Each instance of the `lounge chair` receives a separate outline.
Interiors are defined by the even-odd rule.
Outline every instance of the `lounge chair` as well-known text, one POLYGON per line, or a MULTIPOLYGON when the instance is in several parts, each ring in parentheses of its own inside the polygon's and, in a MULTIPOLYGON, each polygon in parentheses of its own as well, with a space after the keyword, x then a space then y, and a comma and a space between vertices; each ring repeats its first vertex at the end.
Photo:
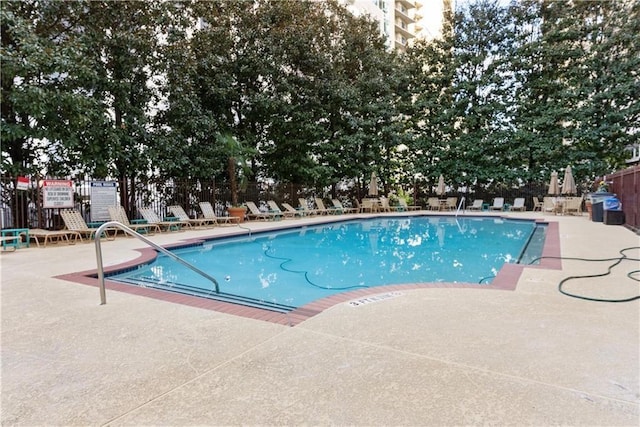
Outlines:
POLYGON ((557 198, 553 197, 544 197, 543 200, 543 204, 542 211, 545 212, 551 212, 555 214, 559 213, 561 209, 561 207, 557 202, 557 198))
POLYGON ((302 209, 297 209, 292 206, 288 203, 283 201, 282 205, 285 209, 285 213, 286 212, 290 214, 293 214, 293 217, 297 217, 299 218, 304 216, 305 214, 302 209))
POLYGON ((138 208, 138 211, 147 222, 147 224, 153 224, 158 226, 161 230, 168 231, 181 231, 183 226, 188 226, 188 224, 178 220, 172 221, 166 221, 161 219, 155 211, 151 208, 138 208))
POLYGON ((580 215, 583 213, 581 208, 582 204, 582 197, 566 197, 563 203, 562 212, 565 215, 574 215, 572 214, 580 215))
POLYGON ((247 214, 247 218, 251 219, 272 220, 278 219, 282 217, 282 214, 273 213, 267 212, 261 212, 254 202, 248 201, 245 203, 249 211, 247 214))
POLYGON ((359 208, 352 208, 344 207, 342 203, 337 199, 332 199, 332 203, 335 209, 336 209, 341 213, 354 213, 358 212, 359 208))
POLYGON ((492 210, 499 210, 499 211, 503 210, 504 206, 504 198, 500 197, 498 198, 494 198, 492 206, 489 208, 492 210))
POLYGON ((310 208, 305 198, 300 198, 298 199, 299 203, 299 207, 304 211, 305 215, 314 215, 318 214, 318 210, 310 208))
POLYGON ((400 203, 398 198, 398 204, 392 206, 390 203, 390 199, 386 198, 381 198, 380 200, 380 204, 382 209, 389 209, 386 211, 391 212, 401 212, 406 210, 400 203))
POLYGON ((37 246, 40 247, 40 243, 43 243, 43 247, 46 247, 48 243, 57 243, 61 241, 64 241, 71 245, 76 243, 79 239, 82 243, 82 237, 79 232, 68 230, 55 230, 33 229, 29 229, 29 238, 34 240, 37 246))
POLYGON ((511 206, 511 210, 514 211, 526 211, 525 203, 525 199, 523 198, 515 198, 514 201, 513 205, 511 206))
POLYGON ((363 199, 362 202, 360 209, 360 212, 365 213, 365 212, 372 213, 376 211, 377 211, 377 200, 373 199, 363 199))
POLYGON ((137 232, 147 234, 152 234, 156 232, 156 231, 161 232, 160 227, 156 224, 131 224, 127 216, 126 212, 122 206, 118 205, 119 206, 109 206, 108 209, 109 215, 112 221, 116 221, 124 225, 137 232))
POLYGON ((468 210, 476 210, 478 211, 482 210, 483 200, 484 199, 475 199, 472 205, 468 207, 468 210))
POLYGON ((534 204, 533 209, 534 213, 536 210, 542 211, 543 209, 544 203, 537 197, 533 197, 533 204, 534 204))
POLYGON ((321 215, 332 214, 339 214, 342 212, 340 212, 333 207, 327 208, 326 208, 322 199, 318 197, 314 198, 317 212, 321 214, 321 215))
POLYGON ((440 210, 440 202, 438 198, 436 197, 429 197, 427 201, 429 210, 440 210))
MULTIPOLYGON (((89 228, 79 211, 72 209, 63 209, 59 211, 67 230, 73 231, 78 233, 82 236, 88 237, 90 239, 94 238, 97 229, 89 228)), ((114 240, 116 232, 114 231, 110 236, 108 230, 104 230, 104 236, 109 240, 114 240)))
POLYGON ((210 202, 200 202, 199 205, 201 209, 204 218, 212 221, 213 224, 229 224, 231 225, 239 223, 240 218, 231 216, 217 216, 213 207, 210 202))
POLYGON ((292 218, 295 216, 296 212, 292 212, 287 210, 283 211, 277 204, 274 200, 270 200, 266 202, 269 207, 269 213, 278 214, 285 218, 292 218))
POLYGON ((390 212, 398 210, 394 207, 390 206, 389 199, 385 197, 381 197, 379 200, 379 210, 382 212, 390 212))
POLYGON ((168 211, 173 215, 180 221, 187 224, 191 227, 206 227, 215 225, 214 221, 210 219, 204 218, 190 218, 188 214, 184 210, 181 206, 177 205, 172 205, 167 207, 168 211))
POLYGON ((416 205, 408 205, 406 200, 403 198, 399 198, 399 203, 400 207, 406 211, 410 211, 421 210, 422 208, 422 206, 416 205))
POLYGON ((457 206, 457 197, 448 197, 446 200, 445 209, 450 210, 456 210, 457 206))

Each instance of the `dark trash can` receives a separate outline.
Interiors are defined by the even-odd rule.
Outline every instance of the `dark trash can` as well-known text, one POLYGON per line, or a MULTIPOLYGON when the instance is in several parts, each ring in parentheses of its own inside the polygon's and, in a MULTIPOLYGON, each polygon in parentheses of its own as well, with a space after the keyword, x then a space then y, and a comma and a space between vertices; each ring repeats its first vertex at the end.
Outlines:
POLYGON ((604 224, 611 225, 624 225, 625 221, 625 216, 623 210, 604 210, 604 224))
POLYGON ((598 202, 605 202, 603 201, 611 197, 615 197, 615 193, 603 192, 594 192, 592 193, 588 193, 586 196, 587 203, 591 203, 592 208, 591 212, 590 219, 595 222, 603 222, 603 207, 602 203, 600 205, 600 207, 595 207, 598 202))
POLYGON ((604 213, 603 218, 603 222, 608 225, 623 225, 625 222, 624 212, 622 210, 622 206, 619 199, 615 197, 608 197, 603 202, 603 207, 604 213))
POLYGON ((604 202, 602 201, 597 201, 599 202, 594 202, 592 205, 592 221, 595 222, 603 222, 604 211, 603 206, 604 202))

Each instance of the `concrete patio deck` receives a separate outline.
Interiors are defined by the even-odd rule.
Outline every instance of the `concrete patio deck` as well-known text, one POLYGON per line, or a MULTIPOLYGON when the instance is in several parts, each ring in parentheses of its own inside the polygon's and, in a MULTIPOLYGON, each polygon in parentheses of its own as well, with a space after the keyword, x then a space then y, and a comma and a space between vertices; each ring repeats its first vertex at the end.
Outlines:
MULTIPOLYGON (((259 425, 412 425, 416 426, 507 425, 639 426, 640 422, 640 302, 602 303, 570 298, 558 292, 557 285, 566 276, 605 273, 610 262, 562 261, 562 269, 525 268, 514 290, 443 288, 404 290, 392 298, 357 306, 340 303, 293 327, 107 290, 107 305, 100 305, 98 288, 53 278, 54 276, 96 268, 94 244, 58 245, 20 250, 1 254, 1 424, 22 426, 259 425)), ((640 246, 640 236, 622 227, 591 222, 585 217, 544 215, 538 212, 501 213, 509 217, 544 219, 557 223, 562 257, 601 258, 618 257, 622 248, 640 246)), ((640 265, 628 261, 615 268, 609 276, 566 284, 570 292, 601 298, 628 298, 640 294, 638 283, 626 276, 640 265)), ((123 237, 103 244, 105 266, 136 259, 143 242, 123 237)), ((158 234, 149 238, 162 245, 183 239, 231 232, 232 228, 220 227, 214 229, 158 234)), ((247 225, 255 230, 275 225, 267 222, 252 222, 247 225)), ((626 252, 627 256, 640 258, 640 248, 626 252)), ((286 221, 301 224, 308 219, 286 221)))

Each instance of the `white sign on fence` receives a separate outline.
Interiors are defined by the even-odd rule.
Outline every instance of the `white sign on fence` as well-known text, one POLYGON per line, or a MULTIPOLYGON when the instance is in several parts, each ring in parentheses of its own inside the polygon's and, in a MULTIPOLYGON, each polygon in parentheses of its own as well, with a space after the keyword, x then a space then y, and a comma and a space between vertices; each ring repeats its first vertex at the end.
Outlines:
POLYGON ((91 191, 90 195, 91 207, 90 212, 91 222, 101 222, 110 220, 108 209, 109 206, 118 206, 117 195, 117 181, 93 181, 91 184, 91 191))
POLYGON ((43 208, 74 208, 74 194, 72 180, 43 180, 43 208))

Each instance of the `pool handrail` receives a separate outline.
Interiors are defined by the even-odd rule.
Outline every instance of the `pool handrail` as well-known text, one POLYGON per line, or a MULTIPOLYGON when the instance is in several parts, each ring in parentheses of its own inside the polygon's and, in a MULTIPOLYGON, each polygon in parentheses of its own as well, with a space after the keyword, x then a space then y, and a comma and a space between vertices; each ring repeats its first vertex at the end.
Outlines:
POLYGON ((97 263, 98 277, 100 291, 101 305, 106 305, 106 295, 101 245, 101 241, 100 237, 105 230, 109 228, 117 228, 132 236, 137 238, 158 251, 168 256, 214 283, 216 293, 219 293, 219 285, 216 279, 164 248, 158 245, 130 228, 119 222, 115 221, 110 221, 101 225, 95 232, 95 243, 97 263))
POLYGON ((465 198, 466 197, 462 196, 457 208, 455 215, 457 217, 460 212, 461 209, 463 209, 463 213, 464 213, 464 209, 463 206, 466 206, 465 199, 465 198))

